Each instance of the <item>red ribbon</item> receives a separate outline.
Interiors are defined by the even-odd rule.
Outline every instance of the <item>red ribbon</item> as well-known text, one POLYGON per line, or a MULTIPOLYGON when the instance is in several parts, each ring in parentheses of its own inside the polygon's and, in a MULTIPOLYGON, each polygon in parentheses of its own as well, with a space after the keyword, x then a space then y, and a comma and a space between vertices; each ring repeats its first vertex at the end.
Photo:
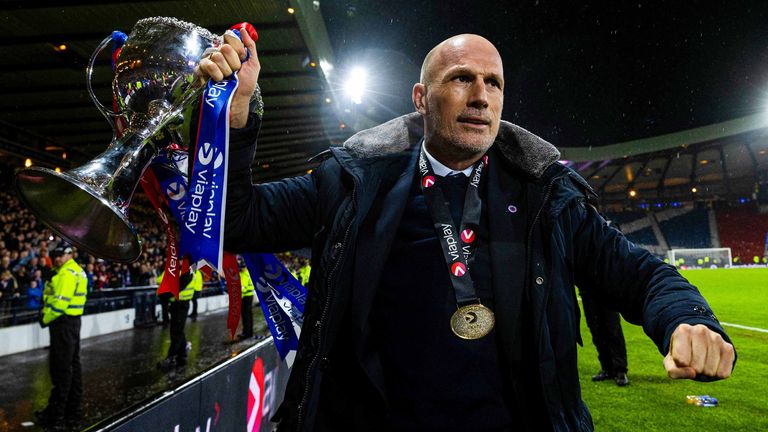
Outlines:
POLYGON ((165 228, 167 239, 167 251, 163 279, 157 292, 159 294, 170 292, 177 298, 179 294, 179 278, 182 271, 188 271, 189 265, 186 258, 181 262, 179 262, 178 251, 179 249, 175 231, 166 213, 162 207, 162 202, 167 205, 165 196, 160 190, 159 184, 152 169, 146 169, 142 175, 140 183, 144 191, 158 215, 165 228))
MULTIPOLYGON (((235 335, 241 315, 241 296, 242 288, 236 256, 225 251, 223 257, 224 276, 226 281, 229 298, 229 304, 227 326, 230 331, 233 340, 235 335)), ((249 332, 245 328, 244 333, 249 332)))

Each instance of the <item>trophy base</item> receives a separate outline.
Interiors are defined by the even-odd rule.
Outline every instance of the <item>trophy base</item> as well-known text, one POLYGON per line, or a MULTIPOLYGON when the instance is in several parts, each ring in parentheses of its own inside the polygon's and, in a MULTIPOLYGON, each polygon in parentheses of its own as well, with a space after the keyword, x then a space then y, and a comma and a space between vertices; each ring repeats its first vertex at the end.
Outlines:
POLYGON ((137 233, 120 209, 101 196, 89 186, 74 177, 45 168, 33 167, 21 170, 16 174, 15 185, 21 201, 55 233, 79 248, 98 258, 119 262, 133 262, 140 257, 142 250, 141 242, 137 233))

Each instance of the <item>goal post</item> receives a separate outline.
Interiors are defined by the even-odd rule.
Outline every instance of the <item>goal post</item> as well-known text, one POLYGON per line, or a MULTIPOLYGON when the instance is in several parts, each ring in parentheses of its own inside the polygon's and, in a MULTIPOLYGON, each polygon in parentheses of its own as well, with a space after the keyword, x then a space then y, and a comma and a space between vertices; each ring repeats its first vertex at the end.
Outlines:
POLYGON ((668 255, 669 263, 679 267, 710 268, 724 268, 732 266, 732 261, 731 248, 701 248, 699 249, 672 249, 668 251, 668 255))

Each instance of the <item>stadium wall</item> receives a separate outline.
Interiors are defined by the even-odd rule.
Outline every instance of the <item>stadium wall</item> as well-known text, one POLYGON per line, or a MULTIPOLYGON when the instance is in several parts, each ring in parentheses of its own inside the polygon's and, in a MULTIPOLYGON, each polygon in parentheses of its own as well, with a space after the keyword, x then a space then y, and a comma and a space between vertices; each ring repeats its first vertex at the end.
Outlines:
POLYGON ((156 431, 160 432, 187 431, 230 431, 265 432, 274 430, 275 424, 269 421, 282 401, 290 370, 289 362, 283 362, 279 357, 270 337, 175 388, 157 395, 153 398, 129 408, 113 417, 91 427, 89 431, 107 432, 156 431))
MULTIPOLYGON (((48 328, 42 329, 37 322, 22 325, 0 328, 0 356, 3 356, 46 347, 50 345, 50 338, 48 328)), ((136 315, 135 309, 123 309, 96 314, 82 315, 81 340, 133 328, 136 315)), ((228 295, 219 295, 215 296, 198 298, 198 313, 204 313, 208 311, 213 311, 228 307, 228 295)), ((156 308, 156 313, 161 313, 159 304, 156 308)))

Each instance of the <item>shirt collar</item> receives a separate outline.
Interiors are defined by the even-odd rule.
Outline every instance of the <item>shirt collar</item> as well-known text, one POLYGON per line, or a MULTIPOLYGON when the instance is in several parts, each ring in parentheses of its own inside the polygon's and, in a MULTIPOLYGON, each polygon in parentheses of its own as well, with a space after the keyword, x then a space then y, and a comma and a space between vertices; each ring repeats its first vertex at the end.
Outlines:
POLYGON ((446 166, 433 157, 426 148, 424 141, 422 141, 422 147, 429 162, 436 176, 446 177, 446 176, 460 173, 465 175, 466 177, 470 177, 472 173, 474 166, 470 166, 467 168, 461 171, 454 170, 446 166))

